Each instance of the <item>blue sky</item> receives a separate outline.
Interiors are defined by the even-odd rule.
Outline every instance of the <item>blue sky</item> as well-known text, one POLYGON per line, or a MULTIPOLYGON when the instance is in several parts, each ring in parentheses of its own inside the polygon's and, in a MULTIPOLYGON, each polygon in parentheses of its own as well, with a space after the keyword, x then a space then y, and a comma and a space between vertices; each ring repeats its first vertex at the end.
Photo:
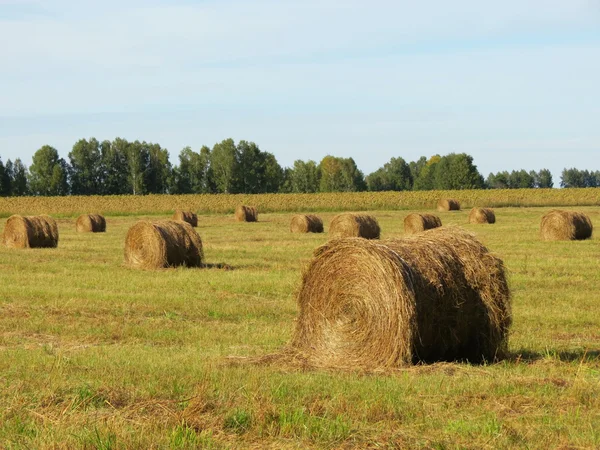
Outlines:
POLYGON ((321 159, 324 155, 352 156, 366 175, 392 158, 400 156, 408 161, 435 154, 463 151, 472 155, 484 177, 491 171, 550 168, 557 184, 563 167, 600 170, 600 0, 546 0, 486 2, 472 0, 408 2, 404 1, 256 0, 252 1, 130 0, 94 2, 67 0, 0 0, 0 155, 4 161, 20 157, 29 165, 33 153, 44 144, 53 145, 65 159, 76 140, 93 136, 101 140, 119 137, 157 142, 169 150, 174 164, 182 147, 200 148, 228 138, 252 140, 288 167, 297 159, 321 159))

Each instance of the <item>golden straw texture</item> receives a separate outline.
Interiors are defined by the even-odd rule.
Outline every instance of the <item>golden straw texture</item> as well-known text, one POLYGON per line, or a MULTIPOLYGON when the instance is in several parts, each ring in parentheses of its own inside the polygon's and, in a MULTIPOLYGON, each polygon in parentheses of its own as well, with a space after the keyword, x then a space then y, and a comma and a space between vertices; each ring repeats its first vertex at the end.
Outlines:
POLYGON ((3 235, 3 241, 5 245, 10 248, 55 248, 58 244, 59 235, 57 223, 52 217, 46 215, 32 216, 27 216, 13 215, 7 219, 3 235))
POLYGON ((200 237, 189 223, 181 221, 166 220, 153 222, 147 221, 141 221, 132 226, 127 233, 125 244, 125 261, 127 265, 134 268, 155 269, 185 265, 189 267, 200 267, 203 262, 203 249, 200 237))
POLYGON ((502 261, 487 250, 472 234, 457 228, 437 228, 397 240, 375 241, 353 238, 333 240, 316 250, 315 255, 303 275, 302 285, 297 296, 300 311, 291 348, 294 358, 303 360, 307 365, 319 367, 376 369, 386 367, 396 367, 421 361, 427 362, 461 360, 476 362, 496 360, 505 356, 511 319, 510 295, 502 261))

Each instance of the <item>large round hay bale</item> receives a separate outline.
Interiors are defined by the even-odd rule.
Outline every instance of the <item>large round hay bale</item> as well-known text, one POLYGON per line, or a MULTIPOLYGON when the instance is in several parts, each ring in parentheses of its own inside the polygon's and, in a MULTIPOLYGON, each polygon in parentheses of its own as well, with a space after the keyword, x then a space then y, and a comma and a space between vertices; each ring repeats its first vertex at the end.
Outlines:
POLYGON ((460 204, 458 200, 452 199, 439 199, 437 207, 438 211, 447 211, 460 210, 460 204))
POLYGON ((324 231, 323 222, 321 218, 317 216, 312 214, 306 215, 293 215, 290 225, 290 231, 294 233, 321 233, 324 231))
POLYGON ((376 218, 370 215, 350 213, 342 213, 334 217, 330 223, 329 232, 331 238, 356 237, 359 237, 367 239, 379 239, 380 235, 380 227, 376 218))
POLYGON ((424 213, 412 213, 407 216, 404 220, 404 230, 405 234, 413 234, 421 232, 430 229, 436 228, 442 226, 441 218, 432 214, 424 213))
POLYGON ((300 311, 291 348, 294 355, 309 365, 320 367, 349 368, 368 368, 395 367, 417 362, 467 360, 473 362, 490 361, 505 357, 511 317, 510 297, 503 262, 491 253, 471 234, 463 230, 441 227, 398 240, 374 241, 352 238, 333 240, 318 249, 304 273, 302 284, 297 297, 300 311))
POLYGON ((101 215, 97 214, 85 214, 79 216, 76 222, 76 232, 106 232, 106 222, 105 218, 101 215))
POLYGON ((243 205, 238 205, 235 211, 235 220, 243 222, 258 222, 258 212, 256 207, 243 205))
POLYGON ((203 264, 203 250, 201 238, 188 222, 166 220, 153 222, 147 221, 139 221, 130 228, 127 234, 125 242, 125 263, 133 268, 155 269, 179 266, 198 267, 203 264))
POLYGON ((541 236, 542 240, 582 240, 592 237, 593 227, 590 217, 581 212, 560 210, 552 210, 544 215, 541 221, 541 236))
POLYGON ((190 211, 186 211, 177 209, 172 216, 172 220, 188 222, 192 227, 197 227, 198 221, 197 214, 190 211))
POLYGON ((474 224, 494 224, 496 220, 494 210, 490 208, 475 207, 471 209, 469 216, 469 223, 474 224))
POLYGON ((57 223, 53 218, 47 215, 31 216, 27 216, 13 215, 8 218, 6 224, 3 235, 2 240, 5 246, 11 248, 55 248, 58 244, 59 235, 57 223))

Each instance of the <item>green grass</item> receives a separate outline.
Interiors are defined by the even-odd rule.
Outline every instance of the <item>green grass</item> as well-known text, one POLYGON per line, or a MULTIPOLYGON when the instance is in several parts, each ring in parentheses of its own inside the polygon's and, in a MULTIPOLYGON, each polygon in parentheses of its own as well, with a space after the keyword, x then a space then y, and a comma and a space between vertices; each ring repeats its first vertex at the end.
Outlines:
MULTIPOLYGON (((44 448, 272 448, 515 448, 600 447, 600 243, 597 238, 582 242, 542 242, 538 240, 539 221, 546 208, 498 208, 496 225, 466 225, 467 211, 440 214, 444 225, 465 225, 506 262, 512 290, 514 323, 510 340, 511 359, 492 365, 445 364, 423 365, 377 374, 295 370, 274 365, 248 365, 228 356, 256 356, 276 351, 291 338, 297 311, 293 294, 314 248, 327 240, 327 235, 294 235, 289 233, 290 214, 261 214, 257 224, 237 223, 229 216, 200 215, 198 231, 204 243, 207 262, 229 264, 233 270, 215 268, 138 271, 122 267, 125 232, 139 217, 108 217, 106 234, 76 234, 73 219, 59 219, 60 240, 58 249, 0 250, 0 447, 9 449, 44 448)), ((412 211, 376 211, 385 238, 402 236, 402 219, 412 211)), ((596 226, 600 228, 600 209, 584 206, 596 226)), ((334 213, 321 214, 327 225, 334 213)))

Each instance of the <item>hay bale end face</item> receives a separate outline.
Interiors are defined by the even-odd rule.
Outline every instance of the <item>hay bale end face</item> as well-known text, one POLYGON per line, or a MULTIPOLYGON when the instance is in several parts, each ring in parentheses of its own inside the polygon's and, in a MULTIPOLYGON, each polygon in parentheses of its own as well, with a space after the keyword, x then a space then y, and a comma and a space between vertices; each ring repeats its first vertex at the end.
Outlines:
POLYGON ((436 228, 442 226, 442 223, 440 218, 432 214, 422 213, 412 213, 407 216, 404 220, 404 230, 405 234, 413 234, 421 232, 430 229, 436 228))
POLYGON ((593 232, 593 226, 590 217, 582 212, 559 210, 552 210, 542 217, 540 231, 541 239, 546 241, 561 240, 582 240, 590 238, 593 232))
POLYGON ((198 221, 197 214, 190 211, 186 211, 177 209, 174 213, 171 220, 182 221, 187 222, 193 227, 198 227, 198 221))
POLYGON ((458 200, 452 199, 441 199, 438 201, 438 205, 437 207, 438 211, 457 211, 461 209, 460 204, 458 200))
POLYGON ((474 224, 494 224, 496 220, 494 211, 490 208, 485 208, 475 207, 471 209, 469 216, 469 223, 474 224))
POLYGON ((253 206, 239 205, 235 211, 235 220, 242 222, 258 222, 258 213, 257 208, 253 206))
POLYGON ((329 231, 331 238, 358 237, 369 239, 380 239, 380 227, 376 218, 370 215, 349 213, 344 213, 338 215, 333 218, 330 224, 329 231))
POLYGON ((106 232, 106 222, 105 218, 101 215, 97 214, 85 214, 79 216, 76 222, 76 232, 106 232))
POLYGON ((324 231, 323 222, 321 218, 315 215, 310 214, 308 215, 293 215, 290 225, 290 231, 293 233, 321 233, 324 231))
POLYGON ((201 238, 189 223, 181 221, 166 220, 157 222, 143 221, 137 222, 128 231, 125 242, 125 263, 132 268, 156 269, 180 266, 199 267, 203 265, 203 250, 201 238))
POLYGON ((53 218, 47 215, 31 216, 12 215, 7 220, 2 239, 5 246, 12 248, 56 248, 58 244, 59 235, 57 223, 53 218))
POLYGON ((297 298, 300 310, 291 347, 293 354, 312 366, 351 369, 393 367, 419 362, 466 360, 473 362, 492 361, 503 357, 507 349, 508 331, 511 324, 510 296, 502 261, 491 254, 472 234, 460 229, 437 228, 398 240, 374 241, 352 238, 333 240, 318 249, 305 272, 297 298))

